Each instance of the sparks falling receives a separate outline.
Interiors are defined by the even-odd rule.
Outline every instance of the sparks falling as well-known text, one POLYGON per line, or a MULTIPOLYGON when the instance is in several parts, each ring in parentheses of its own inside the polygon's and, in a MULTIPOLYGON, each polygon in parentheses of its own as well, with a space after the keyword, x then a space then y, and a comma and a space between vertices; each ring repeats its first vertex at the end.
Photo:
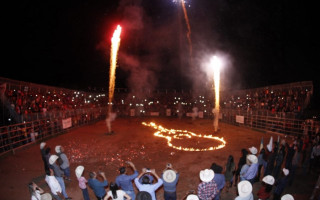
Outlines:
POLYGON ((215 113, 214 122, 214 131, 217 132, 218 128, 219 111, 220 105, 220 100, 219 102, 220 96, 220 73, 221 61, 217 58, 219 57, 214 56, 211 62, 211 66, 213 67, 214 73, 214 82, 215 98, 215 102, 214 115, 215 113))
POLYGON ((187 28, 188 30, 187 35, 189 46, 189 50, 190 58, 192 58, 192 49, 191 34, 191 30, 189 20, 187 13, 187 11, 183 0, 181 0, 181 3, 184 14, 184 17, 186 22, 187 28))
POLYGON ((183 151, 210 151, 223 148, 226 144, 226 141, 222 138, 217 137, 210 135, 203 135, 194 133, 186 130, 182 130, 168 129, 165 128, 152 122, 148 123, 144 122, 141 123, 145 126, 151 127, 157 130, 154 134, 157 137, 165 138, 167 141, 168 146, 175 149, 183 151), (173 139, 180 139, 183 137, 190 138, 195 137, 202 138, 219 141, 221 144, 217 146, 212 146, 208 148, 191 148, 173 145, 172 142, 173 139))
POLYGON ((115 82, 115 75, 116 71, 117 59, 118 52, 120 45, 120 39, 121 29, 122 29, 120 25, 119 24, 114 32, 113 36, 111 39, 112 44, 111 45, 110 65, 109 80, 109 97, 108 106, 109 104, 108 110, 108 114, 110 115, 112 107, 112 102, 114 94, 115 82))

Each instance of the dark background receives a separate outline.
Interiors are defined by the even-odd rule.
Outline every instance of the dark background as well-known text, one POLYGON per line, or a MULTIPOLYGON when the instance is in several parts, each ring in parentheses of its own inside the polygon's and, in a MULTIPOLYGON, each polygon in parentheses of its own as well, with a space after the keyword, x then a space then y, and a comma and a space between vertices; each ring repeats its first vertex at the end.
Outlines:
POLYGON ((169 0, 154 0, 90 1, 24 1, 9 3, 3 8, 5 16, 3 26, 6 35, 3 39, 5 52, 1 76, 6 78, 73 89, 86 90, 108 88, 110 49, 110 39, 117 24, 121 24, 123 28, 116 77, 116 87, 136 89, 143 87, 150 89, 196 89, 208 84, 205 73, 201 70, 201 66, 211 55, 219 53, 227 57, 228 63, 221 75, 224 88, 251 88, 277 84, 305 81, 313 81, 318 90, 318 76, 317 67, 319 55, 319 46, 317 30, 316 5, 299 1, 214 0, 187 1, 186 6, 190 22, 193 54, 190 63, 189 47, 186 35, 187 29, 180 3, 169 0))

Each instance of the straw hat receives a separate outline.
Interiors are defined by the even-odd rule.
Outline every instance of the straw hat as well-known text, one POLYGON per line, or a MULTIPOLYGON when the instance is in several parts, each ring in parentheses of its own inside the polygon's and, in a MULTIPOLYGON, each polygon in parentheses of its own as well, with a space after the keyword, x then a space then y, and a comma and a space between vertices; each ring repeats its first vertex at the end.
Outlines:
POLYGON ((49 159, 49 164, 51 165, 55 163, 58 158, 58 156, 56 155, 51 155, 49 159))
POLYGON ((258 159, 257 156, 251 154, 247 156, 247 158, 250 162, 254 164, 258 163, 258 159))
POLYGON ((60 144, 59 146, 58 144, 55 148, 56 153, 60 153, 61 151, 60 147, 61 148, 60 144))
POLYGON ((238 183, 238 188, 239 196, 242 197, 246 197, 250 195, 252 191, 252 186, 250 182, 246 180, 242 181, 238 183))
POLYGON ((262 180, 262 181, 266 183, 266 184, 273 185, 275 181, 274 177, 270 175, 265 176, 262 180))
POLYGON ((289 194, 286 194, 282 196, 281 199, 282 200, 294 200, 293 196, 289 194))
POLYGON ((249 151, 253 154, 255 154, 253 155, 257 154, 257 148, 253 147, 252 147, 248 149, 250 150, 249 151))
POLYGON ((211 169, 204 169, 206 170, 201 170, 200 173, 200 177, 201 181, 206 182, 210 182, 214 177, 214 171, 211 169))
POLYGON ((80 178, 84 170, 84 167, 80 165, 81 166, 79 166, 75 169, 75 173, 77 178, 80 178))
POLYGON ((43 149, 45 147, 46 143, 45 142, 41 142, 40 145, 40 149, 43 149))
POLYGON ((169 183, 173 182, 176 178, 176 174, 175 171, 174 171, 170 169, 166 169, 168 170, 164 171, 163 176, 163 180, 168 183, 169 183))
POLYGON ((188 195, 186 200, 199 200, 199 197, 197 195, 191 194, 189 195, 188 195))

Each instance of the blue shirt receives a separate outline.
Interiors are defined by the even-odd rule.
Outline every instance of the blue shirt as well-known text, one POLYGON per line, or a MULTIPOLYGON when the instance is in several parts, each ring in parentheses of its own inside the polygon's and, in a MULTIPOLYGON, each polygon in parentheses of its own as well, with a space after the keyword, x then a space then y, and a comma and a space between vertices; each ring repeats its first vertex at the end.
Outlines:
MULTIPOLYGON (((170 182, 163 181, 163 187, 164 191, 169 192, 175 192, 176 190, 176 185, 179 179, 179 173, 176 173, 176 178, 173 182, 169 183, 170 182)), ((163 173, 161 176, 163 180, 163 173)))
POLYGON ((137 170, 133 172, 135 173, 131 175, 122 174, 116 177, 116 181, 115 181, 118 186, 121 187, 122 190, 127 191, 134 191, 133 185, 132 182, 138 175, 138 171, 137 170))
POLYGON ((244 175, 243 177, 247 180, 251 180, 251 179, 255 178, 256 174, 257 175, 259 164, 257 163, 255 164, 251 164, 247 171, 244 175))
POLYGON ((215 177, 213 178, 217 185, 219 191, 224 188, 225 184, 225 176, 222 174, 217 173, 213 176, 215 177))
POLYGON ((134 181, 139 191, 145 191, 152 195, 152 200, 156 200, 155 191, 163 184, 163 180, 160 178, 157 183, 153 184, 141 184, 138 179, 139 178, 135 178, 134 181))
POLYGON ((89 179, 88 181, 88 185, 92 188, 96 196, 101 198, 105 196, 106 194, 105 188, 108 184, 107 180, 105 180, 102 182, 101 182, 96 179, 89 179))

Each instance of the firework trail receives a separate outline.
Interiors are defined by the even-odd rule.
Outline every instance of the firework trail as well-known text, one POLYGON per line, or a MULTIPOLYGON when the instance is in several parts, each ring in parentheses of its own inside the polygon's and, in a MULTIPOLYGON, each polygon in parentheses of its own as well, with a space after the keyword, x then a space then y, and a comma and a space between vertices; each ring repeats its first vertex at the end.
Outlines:
POLYGON ((110 66, 109 79, 109 88, 108 113, 109 117, 112 110, 112 102, 114 94, 115 82, 115 76, 117 61, 117 56, 120 45, 120 41, 121 27, 122 26, 118 25, 115 31, 111 40, 112 44, 111 45, 110 66))
POLYGON ((187 29, 188 29, 187 36, 189 44, 189 47, 190 59, 192 55, 192 49, 191 34, 191 30, 189 20, 186 9, 185 5, 183 0, 181 0, 181 4, 183 9, 185 21, 186 21, 187 29))

